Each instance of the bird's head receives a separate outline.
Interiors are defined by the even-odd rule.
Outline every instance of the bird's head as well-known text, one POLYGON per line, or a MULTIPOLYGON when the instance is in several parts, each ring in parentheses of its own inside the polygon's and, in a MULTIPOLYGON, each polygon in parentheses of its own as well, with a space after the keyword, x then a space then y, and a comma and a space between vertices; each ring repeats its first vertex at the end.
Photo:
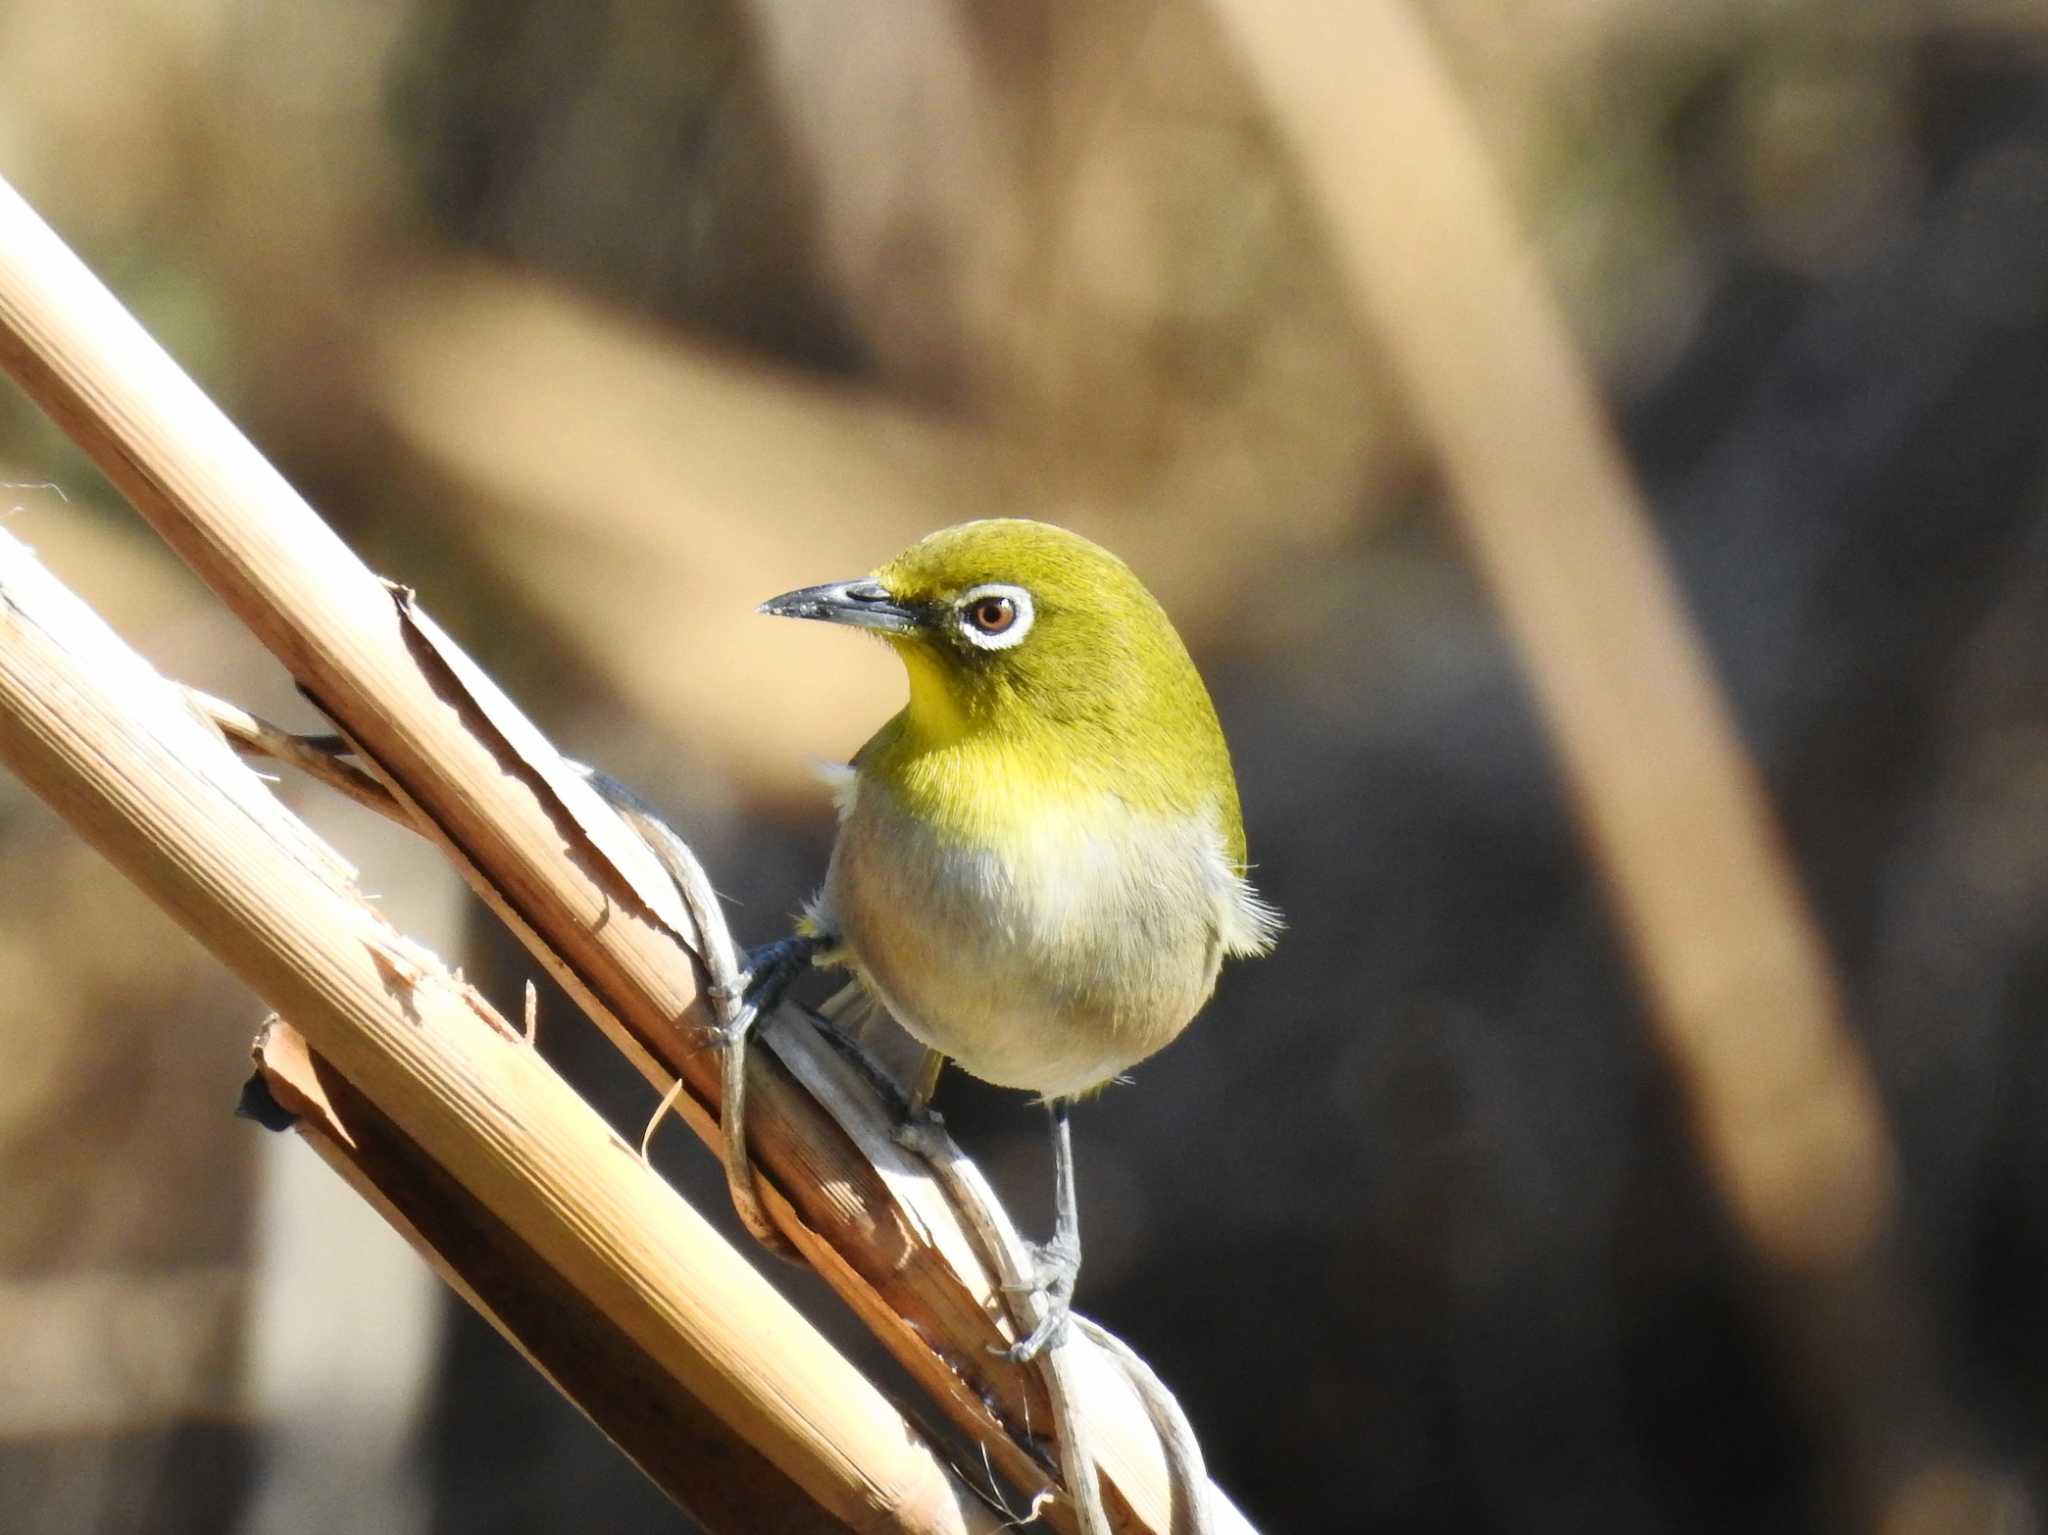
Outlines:
POLYGON ((1178 635, 1155 599, 1121 560, 1088 540, 1058 527, 1023 519, 989 519, 931 533, 865 578, 800 589, 762 603, 761 612, 867 628, 889 642, 904 661, 912 685, 908 724, 933 743, 989 728, 1019 737, 1052 729, 1103 750, 1186 750, 1188 737, 1221 739, 1209 699, 1178 635))

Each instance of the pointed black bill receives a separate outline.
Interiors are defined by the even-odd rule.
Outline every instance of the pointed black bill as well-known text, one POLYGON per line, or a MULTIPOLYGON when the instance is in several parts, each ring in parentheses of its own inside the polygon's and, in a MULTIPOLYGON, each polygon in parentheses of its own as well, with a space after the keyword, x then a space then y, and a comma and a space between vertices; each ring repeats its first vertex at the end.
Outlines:
POLYGON ((824 584, 789 592, 762 603, 757 610, 766 615, 826 621, 887 632, 912 633, 923 626, 923 617, 915 611, 896 602, 879 582, 865 578, 851 581, 824 584))

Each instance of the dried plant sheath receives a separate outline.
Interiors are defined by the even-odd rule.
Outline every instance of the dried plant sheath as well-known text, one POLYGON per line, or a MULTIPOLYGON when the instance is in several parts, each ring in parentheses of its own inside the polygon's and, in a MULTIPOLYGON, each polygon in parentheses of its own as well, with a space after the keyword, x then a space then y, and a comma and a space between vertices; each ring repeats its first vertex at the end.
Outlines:
POLYGON ((45 572, 21 543, 0 533, 0 759, 278 1010, 428 1158, 554 1271, 667 1381, 703 1403, 832 1516, 859 1530, 971 1531, 995 1523, 903 1418, 556 1076, 478 994, 388 925, 354 890, 345 865, 290 816, 183 699, 45 572))

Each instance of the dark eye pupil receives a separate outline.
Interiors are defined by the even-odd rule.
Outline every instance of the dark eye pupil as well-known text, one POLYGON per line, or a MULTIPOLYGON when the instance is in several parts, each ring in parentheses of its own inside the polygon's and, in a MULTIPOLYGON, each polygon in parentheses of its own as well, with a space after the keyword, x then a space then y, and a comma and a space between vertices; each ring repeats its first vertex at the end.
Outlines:
POLYGON ((972 620, 978 628, 987 633, 1000 633, 1011 625, 1015 617, 1015 607, 1008 598, 989 598, 977 603, 971 613, 972 620))

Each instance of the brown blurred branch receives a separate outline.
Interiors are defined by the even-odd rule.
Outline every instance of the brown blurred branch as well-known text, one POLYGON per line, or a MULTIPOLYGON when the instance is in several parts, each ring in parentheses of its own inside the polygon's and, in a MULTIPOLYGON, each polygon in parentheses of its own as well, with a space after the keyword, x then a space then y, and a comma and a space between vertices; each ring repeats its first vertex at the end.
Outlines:
MULTIPOLYGON (((354 1087, 340 1091, 346 1117, 322 1116, 398 1212, 417 1230, 433 1225, 443 1259, 496 1321, 522 1306, 521 1345, 576 1381, 571 1394, 668 1492, 689 1502, 711 1463, 744 1477, 760 1505, 806 1526, 954 1532, 993 1529, 996 1520, 895 1409, 577 1097, 475 991, 395 930, 357 893, 349 867, 296 820, 188 709, 183 692, 158 677, 12 538, 0 533, 0 758, 258 993, 296 1019, 354 1087), (558 1330, 578 1317, 593 1329, 588 1339, 558 1330), (579 1364, 561 1356, 587 1342, 592 1353, 579 1364), (587 1374, 603 1358, 619 1373, 587 1374)), ((296 1107, 322 1111, 314 1079, 300 1076, 296 1107)))
POLYGON ((1838 1492, 1864 1512, 1913 1468, 1895 1461, 1904 1419, 1942 1398, 1892 1252, 1897 1170, 1878 1096, 1752 764, 1745 757, 1650 531, 1636 490, 1586 374, 1458 96, 1413 9, 1401 2, 1323 9, 1223 0, 1218 4, 1317 198, 1358 309, 1390 353, 1447 474, 1460 527, 1522 652, 1652 1008, 1660 1044, 1691 1101, 1694 1131, 1725 1203, 1769 1275, 1782 1334, 1837 1444, 1838 1492))
MULTIPOLYGON (((718 1142, 719 1060, 706 1042, 694 927, 650 853, 411 600, 367 570, 16 196, 0 186, 0 360, 272 651, 352 741, 362 759, 489 904, 659 1091, 684 1080, 677 1113, 709 1144, 718 1142)), ((990 1352, 1011 1338, 1005 1301, 972 1240, 924 1168, 887 1140, 888 1113, 868 1088, 787 1009, 758 1034, 801 1069, 808 1085, 833 1079, 863 1135, 860 1144, 765 1051, 751 1052, 748 1126, 770 1213, 782 1230, 1014 1485, 1036 1489, 1046 1480, 1029 1440, 1053 1415, 1036 1378, 990 1352)), ((1169 1469, 1142 1405, 1118 1375, 1097 1369, 1083 1407, 1113 1516, 1125 1527, 1166 1532, 1175 1516, 1169 1469)), ((1047 1511, 1058 1527, 1072 1527, 1064 1501, 1047 1511)), ((314 1027, 302 1007, 280 1006, 302 1028, 314 1027)))

